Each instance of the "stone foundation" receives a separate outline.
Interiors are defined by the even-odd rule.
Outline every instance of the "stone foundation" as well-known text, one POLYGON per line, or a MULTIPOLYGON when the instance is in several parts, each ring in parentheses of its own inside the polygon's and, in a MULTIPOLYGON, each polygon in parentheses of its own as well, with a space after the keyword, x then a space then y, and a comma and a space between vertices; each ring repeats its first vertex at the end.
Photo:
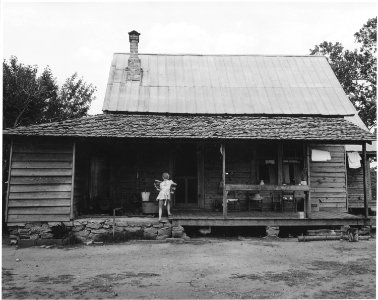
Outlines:
POLYGON ((75 220, 72 222, 44 222, 20 224, 16 226, 8 226, 10 233, 10 237, 11 241, 20 240, 31 240, 50 239, 65 238, 69 237, 71 240, 83 243, 94 242, 112 242, 132 240, 164 240, 168 238, 181 238, 188 239, 182 226, 172 226, 169 222, 161 223, 155 218, 116 218, 114 223, 112 218, 84 218, 75 220))

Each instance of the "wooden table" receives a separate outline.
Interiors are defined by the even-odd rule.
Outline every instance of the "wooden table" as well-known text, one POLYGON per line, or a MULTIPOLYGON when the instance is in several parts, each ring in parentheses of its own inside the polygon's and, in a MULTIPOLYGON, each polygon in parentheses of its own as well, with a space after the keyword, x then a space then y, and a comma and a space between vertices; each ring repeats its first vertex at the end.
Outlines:
POLYGON ((258 192, 263 191, 267 191, 271 192, 278 191, 297 191, 304 192, 305 196, 305 200, 304 207, 306 217, 310 219, 311 209, 310 197, 309 195, 311 190, 308 185, 255 185, 235 184, 225 184, 225 194, 224 196, 227 200, 227 195, 229 191, 254 191, 258 192))

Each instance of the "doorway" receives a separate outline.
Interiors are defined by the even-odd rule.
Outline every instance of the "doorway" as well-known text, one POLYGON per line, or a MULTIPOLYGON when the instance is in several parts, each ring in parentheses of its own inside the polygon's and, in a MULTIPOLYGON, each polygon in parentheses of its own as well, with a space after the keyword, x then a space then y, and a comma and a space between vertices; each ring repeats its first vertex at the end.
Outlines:
POLYGON ((184 145, 177 146, 175 153, 174 174, 174 180, 178 185, 175 195, 175 207, 182 208, 194 208, 198 207, 198 190, 197 167, 197 149, 195 144, 188 144, 184 145))

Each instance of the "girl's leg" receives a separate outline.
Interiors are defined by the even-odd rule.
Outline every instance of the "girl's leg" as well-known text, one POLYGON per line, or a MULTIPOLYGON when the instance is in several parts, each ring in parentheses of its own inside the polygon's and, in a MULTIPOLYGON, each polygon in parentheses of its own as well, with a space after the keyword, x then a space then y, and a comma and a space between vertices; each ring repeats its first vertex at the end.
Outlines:
POLYGON ((161 200, 159 200, 159 222, 161 220, 162 214, 162 209, 163 201, 161 200))
POLYGON ((168 216, 171 215, 170 208, 170 202, 168 199, 167 204, 167 210, 168 216))

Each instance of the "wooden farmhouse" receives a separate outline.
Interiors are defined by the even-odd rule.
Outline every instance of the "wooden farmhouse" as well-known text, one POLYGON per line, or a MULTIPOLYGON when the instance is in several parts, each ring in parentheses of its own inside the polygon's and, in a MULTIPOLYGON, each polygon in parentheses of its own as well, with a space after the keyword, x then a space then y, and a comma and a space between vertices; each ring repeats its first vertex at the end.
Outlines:
POLYGON ((361 122, 354 107, 348 99, 325 57, 321 56, 152 54, 138 54, 139 32, 129 32, 130 53, 115 53, 111 64, 102 114, 64 121, 5 130, 4 137, 12 142, 5 215, 8 226, 33 222, 72 222, 78 219, 111 216, 115 208, 122 208, 123 217, 140 214, 141 192, 149 192, 149 202, 153 207, 158 192, 154 189, 154 179, 161 179, 162 172, 168 172, 178 185, 173 200, 173 215, 169 219, 174 225, 193 226, 297 226, 360 225, 369 224, 368 214, 370 199, 366 145, 375 140, 375 136, 360 126, 361 122), (357 186, 360 196, 348 201, 349 158, 356 166, 359 162, 357 186), (360 160, 356 155, 347 156, 345 145, 359 145, 360 160), (362 208, 363 215, 348 214, 350 202, 362 208))

